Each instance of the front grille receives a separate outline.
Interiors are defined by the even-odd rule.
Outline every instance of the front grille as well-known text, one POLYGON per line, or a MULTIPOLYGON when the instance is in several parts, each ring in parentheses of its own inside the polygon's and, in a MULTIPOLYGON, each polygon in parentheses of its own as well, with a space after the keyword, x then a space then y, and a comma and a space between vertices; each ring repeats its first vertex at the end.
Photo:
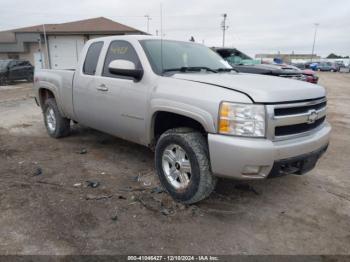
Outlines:
POLYGON ((287 115, 298 114, 306 112, 313 109, 318 110, 323 108, 326 107, 327 103, 327 101, 325 101, 318 104, 305 106, 288 108, 275 108, 274 113, 275 111, 275 116, 280 116, 287 115))
POLYGON ((297 134, 305 132, 307 132, 316 128, 322 124, 325 120, 325 117, 322 117, 311 124, 305 123, 293 125, 276 127, 275 130, 275 136, 284 136, 288 135, 297 134))
POLYGON ((326 109, 327 103, 326 98, 321 98, 319 99, 310 100, 303 102, 289 103, 285 103, 273 105, 268 105, 267 110, 269 115, 268 130, 270 137, 274 140, 281 140, 299 136, 301 135, 308 134, 319 127, 322 126, 325 121, 326 117, 326 109))

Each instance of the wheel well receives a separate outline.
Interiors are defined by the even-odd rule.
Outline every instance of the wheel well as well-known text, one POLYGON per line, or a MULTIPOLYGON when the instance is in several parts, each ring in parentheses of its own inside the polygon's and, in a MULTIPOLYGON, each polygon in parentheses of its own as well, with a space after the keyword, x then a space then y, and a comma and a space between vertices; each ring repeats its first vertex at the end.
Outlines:
POLYGON ((206 134, 206 132, 203 126, 197 121, 189 117, 173 113, 167 112, 157 112, 154 118, 153 133, 154 142, 156 142, 161 135, 162 134, 167 130, 179 127, 187 127, 192 128, 204 134, 206 134))
POLYGON ((40 105, 43 106, 46 100, 46 99, 51 98, 55 98, 55 97, 52 91, 49 90, 44 88, 41 88, 39 91, 40 105))

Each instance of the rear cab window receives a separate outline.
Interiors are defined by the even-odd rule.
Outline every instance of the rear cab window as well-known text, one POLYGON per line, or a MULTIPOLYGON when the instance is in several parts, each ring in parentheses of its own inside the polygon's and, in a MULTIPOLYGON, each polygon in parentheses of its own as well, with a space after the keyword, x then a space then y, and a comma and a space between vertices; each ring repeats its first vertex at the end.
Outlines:
POLYGON ((97 66, 99 59, 100 54, 103 46, 103 42, 95 42, 90 45, 88 50, 86 56, 83 67, 83 73, 87 75, 95 75, 97 66))

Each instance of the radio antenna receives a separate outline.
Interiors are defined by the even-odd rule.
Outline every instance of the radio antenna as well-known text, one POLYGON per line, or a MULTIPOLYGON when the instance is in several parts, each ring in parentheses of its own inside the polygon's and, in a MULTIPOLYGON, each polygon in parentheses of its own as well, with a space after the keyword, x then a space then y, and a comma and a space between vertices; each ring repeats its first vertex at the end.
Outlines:
POLYGON ((163 5, 161 2, 160 7, 160 26, 161 42, 160 50, 161 52, 161 70, 162 74, 164 70, 163 57, 163 5))

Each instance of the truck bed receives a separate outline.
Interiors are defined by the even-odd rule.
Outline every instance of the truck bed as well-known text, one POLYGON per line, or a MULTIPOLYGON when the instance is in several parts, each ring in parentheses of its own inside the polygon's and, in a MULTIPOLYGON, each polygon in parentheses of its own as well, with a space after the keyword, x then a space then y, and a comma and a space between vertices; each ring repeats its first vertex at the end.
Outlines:
MULTIPOLYGON (((59 108, 65 116, 74 119, 73 102, 72 93, 73 81, 75 73, 75 69, 58 70, 48 69, 38 69, 40 70, 35 70, 34 79, 40 79, 40 82, 45 84, 41 86, 50 86, 52 91, 59 100, 60 102, 59 108)), ((35 92, 39 92, 36 87, 34 87, 35 92)), ((34 85, 39 86, 41 85, 34 85)))

